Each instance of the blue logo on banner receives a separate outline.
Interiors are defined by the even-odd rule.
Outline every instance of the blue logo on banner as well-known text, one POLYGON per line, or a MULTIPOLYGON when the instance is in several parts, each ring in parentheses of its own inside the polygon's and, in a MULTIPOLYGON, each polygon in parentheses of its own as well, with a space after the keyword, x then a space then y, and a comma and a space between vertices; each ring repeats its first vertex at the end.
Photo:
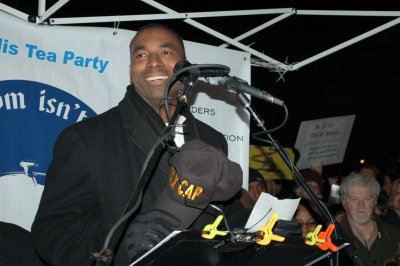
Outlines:
POLYGON ((61 130, 69 125, 97 114, 84 103, 75 97, 64 91, 52 86, 37 82, 20 80, 8 80, 6 81, 0 81, 0 122, 1 126, 0 135, 0 149, 1 153, 0 168, 0 176, 21 174, 31 179, 36 184, 43 185, 46 173, 52 157, 52 152, 54 143, 61 130))

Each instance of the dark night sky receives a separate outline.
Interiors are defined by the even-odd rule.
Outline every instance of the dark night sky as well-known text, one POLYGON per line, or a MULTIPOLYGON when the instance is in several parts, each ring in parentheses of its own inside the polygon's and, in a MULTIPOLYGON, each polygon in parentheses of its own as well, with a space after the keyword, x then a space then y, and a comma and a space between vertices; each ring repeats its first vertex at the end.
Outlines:
MULTIPOLYGON (((381 166, 388 158, 400 155, 399 149, 398 108, 400 96, 400 76, 398 64, 400 60, 400 26, 397 25, 371 37, 292 72, 285 73, 284 80, 277 81, 280 75, 258 67, 252 67, 252 85, 265 90, 285 101, 289 111, 289 118, 285 126, 272 134, 284 146, 294 146, 297 134, 301 121, 344 115, 356 114, 356 118, 343 164, 325 167, 332 174, 345 174, 358 167, 357 160, 364 158, 381 166)), ((295 15, 242 41, 253 48, 279 61, 298 62, 378 26, 396 18, 371 17, 303 16, 295 15)), ((304 1, 300 4, 293 1, 213 1, 205 0, 200 2, 164 0, 159 2, 179 12, 192 12, 251 9, 289 8, 319 10, 370 10, 393 11, 400 10, 396 1, 391 1, 359 5, 346 1, 337 1, 330 3, 323 1, 304 1)), ((162 13, 144 3, 122 0, 104 1, 82 1, 72 0, 52 17, 91 16, 162 13)), ((232 38, 271 19, 276 15, 270 16, 252 16, 236 18, 226 18, 198 19, 198 21, 226 34, 232 38)), ((160 21, 173 27, 187 40, 216 45, 221 45, 221 41, 178 20, 160 21)), ((281 122, 283 113, 281 109, 255 99, 252 104, 261 115, 270 129, 281 122)), ((0 2, 30 14, 37 14, 37 1, 0 0, 0 2)), ((146 22, 121 22, 120 28, 135 30, 146 22)), ((113 27, 111 23, 95 25, 113 27)), ((46 1, 49 7, 57 1, 46 1)), ((251 144, 260 144, 253 140, 251 144)))

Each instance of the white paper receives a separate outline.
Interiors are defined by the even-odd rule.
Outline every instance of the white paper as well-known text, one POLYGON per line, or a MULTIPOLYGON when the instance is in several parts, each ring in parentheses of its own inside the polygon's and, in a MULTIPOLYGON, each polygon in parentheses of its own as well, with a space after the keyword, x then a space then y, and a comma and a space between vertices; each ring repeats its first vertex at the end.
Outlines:
POLYGON ((136 264, 148 255, 150 254, 159 247, 163 245, 164 243, 168 241, 176 235, 180 233, 182 231, 173 231, 173 232, 160 242, 150 250, 143 255, 132 263, 132 264, 129 265, 132 266, 136 264))
POLYGON ((256 203, 246 224, 245 228, 248 229, 248 232, 255 232, 259 230, 261 226, 265 226, 270 219, 273 213, 277 213, 280 220, 291 220, 299 204, 300 198, 294 199, 283 199, 281 200, 267 193, 262 193, 256 203))

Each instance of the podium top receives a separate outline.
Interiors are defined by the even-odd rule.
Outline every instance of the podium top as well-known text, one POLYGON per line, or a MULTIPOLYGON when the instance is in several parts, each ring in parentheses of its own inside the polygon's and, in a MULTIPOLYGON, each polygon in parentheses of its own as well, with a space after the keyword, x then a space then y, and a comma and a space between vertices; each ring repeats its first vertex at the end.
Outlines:
POLYGON ((219 237, 209 240, 201 237, 201 231, 193 230, 180 232, 161 245, 146 256, 131 264, 137 266, 156 266, 160 265, 189 266, 234 266, 283 265, 311 265, 331 254, 329 251, 322 251, 318 247, 305 244, 303 237, 286 237, 284 242, 277 242, 273 241, 268 245, 264 246, 251 242, 242 242, 234 243, 230 242, 229 237, 219 237))

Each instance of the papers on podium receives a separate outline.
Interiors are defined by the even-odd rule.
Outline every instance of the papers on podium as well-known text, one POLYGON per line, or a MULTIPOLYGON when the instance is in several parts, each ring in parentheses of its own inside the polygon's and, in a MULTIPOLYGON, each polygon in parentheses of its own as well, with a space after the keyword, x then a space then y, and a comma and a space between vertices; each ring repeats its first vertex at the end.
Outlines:
POLYGON ((248 232, 253 233, 259 230, 261 226, 266 225, 270 219, 273 213, 279 214, 278 219, 285 220, 291 220, 299 204, 300 198, 294 199, 279 199, 267 193, 262 193, 257 201, 245 226, 245 229, 248 229, 248 232))

